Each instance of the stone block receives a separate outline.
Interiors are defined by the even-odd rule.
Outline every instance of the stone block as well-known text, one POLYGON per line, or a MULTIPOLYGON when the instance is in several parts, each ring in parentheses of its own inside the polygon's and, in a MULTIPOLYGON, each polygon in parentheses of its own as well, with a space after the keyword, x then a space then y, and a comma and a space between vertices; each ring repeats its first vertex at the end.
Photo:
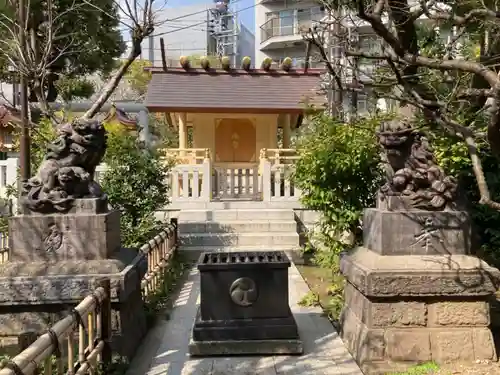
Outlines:
POLYGON ((362 322, 358 318, 348 307, 344 307, 340 318, 341 328, 341 336, 350 353, 360 366, 364 363, 375 361, 381 361, 385 359, 386 343, 384 336, 384 329, 373 329, 369 328, 362 322))
POLYGON ((189 346, 191 355, 250 354, 259 354, 288 353, 302 353, 302 345, 299 338, 297 325, 289 306, 288 295, 288 270, 290 262, 284 251, 270 251, 266 252, 209 252, 201 254, 198 263, 200 274, 200 305, 192 328, 192 341, 189 346))
POLYGON ((9 219, 9 245, 10 249, 9 260, 13 262, 57 262, 69 260, 80 260, 84 261, 106 259, 111 257, 113 253, 120 249, 120 211, 111 211, 103 214, 91 214, 77 213, 73 214, 27 215, 15 216, 9 219))
POLYGON ((419 210, 400 212, 369 208, 364 210, 363 222, 364 246, 382 255, 435 255, 466 254, 470 252, 471 232, 468 214, 464 211, 449 211, 435 212, 419 210))
POLYGON ((427 324, 427 307, 424 302, 408 301, 372 301, 366 297, 347 281, 344 291, 345 299, 345 305, 365 324, 370 328, 397 327, 417 327, 421 326, 425 327, 427 324))
POLYGON ((385 334, 387 358, 392 361, 416 361, 421 362, 429 361, 433 358, 431 353, 430 334, 429 330, 425 329, 388 329, 385 334))
MULTIPOLYGON (((97 198, 83 198, 81 199, 75 199, 72 206, 69 211, 64 214, 100 214, 108 212, 109 207, 107 199, 97 198)), ((19 207, 20 213, 23 215, 33 215, 37 216, 40 213, 33 212, 25 205, 26 198, 21 196, 19 207)))
POLYGON ((264 253, 241 252, 237 253, 205 253, 200 256, 198 267, 200 274, 200 311, 202 320, 223 320, 269 318, 286 318, 290 316, 290 312, 288 296, 288 269, 291 263, 284 252, 270 252, 264 253), (236 293, 240 293, 244 300, 238 302, 236 293))
POLYGON ((111 284, 113 340, 112 345, 119 354, 131 358, 139 342, 146 332, 146 325, 140 287, 140 282, 146 270, 146 260, 144 255, 132 250, 123 249, 115 259, 83 262, 68 261, 56 263, 14 263, 10 262, 0 265, 0 337, 17 337, 21 332, 33 331, 42 333, 63 317, 95 289, 99 280, 103 277, 110 278, 111 284))
POLYGON ((112 347, 113 351, 119 353, 127 358, 132 359, 138 347, 138 345, 146 334, 148 329, 147 324, 143 301, 140 288, 128 293, 128 298, 120 302, 116 302, 112 303, 112 332, 113 336, 112 341, 112 347))
POLYGON ((236 340, 214 341, 196 341, 192 338, 189 343, 189 355, 194 357, 201 356, 234 356, 249 355, 282 355, 286 354, 293 355, 298 355, 303 353, 303 345, 302 341, 297 339, 281 340, 236 340))
POLYGON ((439 363, 454 361, 471 361, 475 359, 474 350, 474 344, 473 340, 472 329, 454 329, 448 328, 446 329, 439 329, 431 330, 430 334, 432 354, 433 360, 439 363))
POLYGON ((497 359, 495 345, 492 333, 490 329, 486 327, 480 328, 473 328, 472 333, 474 348, 474 354, 476 360, 487 360, 496 361, 497 359))
POLYGON ((384 256, 376 253, 364 247, 359 247, 341 258, 340 265, 341 271, 350 283, 366 296, 371 297, 420 297, 443 296, 459 296, 463 297, 474 296, 489 296, 496 292, 500 278, 500 271, 475 257, 466 255, 430 256, 417 255, 397 256, 384 256))
POLYGON ((430 303, 428 306, 429 326, 433 327, 436 326, 488 326, 490 322, 489 311, 489 304, 485 301, 455 301, 451 301, 430 303))

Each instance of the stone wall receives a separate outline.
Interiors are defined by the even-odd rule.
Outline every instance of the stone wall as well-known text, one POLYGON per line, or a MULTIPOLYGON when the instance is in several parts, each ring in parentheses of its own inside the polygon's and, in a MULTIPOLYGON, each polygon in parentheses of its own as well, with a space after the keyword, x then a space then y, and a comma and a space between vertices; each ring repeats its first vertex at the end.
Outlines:
POLYGON ((441 301, 435 298, 416 300, 400 300, 388 301, 367 298, 348 282, 345 289, 346 305, 341 317, 343 329, 342 335, 350 351, 355 354, 356 360, 365 367, 365 371, 385 370, 388 362, 412 362, 416 363, 432 361, 440 363, 451 361, 495 360, 496 356, 493 338, 489 328, 490 318, 488 301, 467 300, 441 301))

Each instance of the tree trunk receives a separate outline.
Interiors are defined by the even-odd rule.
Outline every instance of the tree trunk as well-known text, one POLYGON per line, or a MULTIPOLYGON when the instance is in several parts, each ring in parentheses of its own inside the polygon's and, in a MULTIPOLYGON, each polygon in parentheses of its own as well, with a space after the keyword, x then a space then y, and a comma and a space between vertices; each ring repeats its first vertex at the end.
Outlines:
POLYGON ((113 93, 119 84, 121 80, 126 73, 128 69, 135 60, 141 53, 141 45, 142 39, 140 40, 135 40, 132 48, 124 64, 122 64, 120 68, 112 77, 104 87, 100 95, 89 110, 82 116, 82 119, 91 119, 99 112, 101 108, 107 101, 113 93))

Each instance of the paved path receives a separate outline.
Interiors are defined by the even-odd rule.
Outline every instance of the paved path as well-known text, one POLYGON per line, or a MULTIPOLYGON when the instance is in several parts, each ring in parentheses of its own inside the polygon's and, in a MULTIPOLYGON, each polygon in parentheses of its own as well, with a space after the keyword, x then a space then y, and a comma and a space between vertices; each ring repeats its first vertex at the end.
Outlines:
POLYGON ((199 277, 196 268, 192 269, 178 296, 169 320, 163 319, 149 333, 126 375, 256 375, 362 375, 362 373, 348 352, 340 338, 328 320, 321 314, 321 308, 301 307, 296 303, 310 290, 295 266, 293 264, 289 271, 290 303, 299 328, 299 332, 304 344, 305 353, 301 356, 234 357, 190 359, 187 353, 190 332, 199 300, 199 277))

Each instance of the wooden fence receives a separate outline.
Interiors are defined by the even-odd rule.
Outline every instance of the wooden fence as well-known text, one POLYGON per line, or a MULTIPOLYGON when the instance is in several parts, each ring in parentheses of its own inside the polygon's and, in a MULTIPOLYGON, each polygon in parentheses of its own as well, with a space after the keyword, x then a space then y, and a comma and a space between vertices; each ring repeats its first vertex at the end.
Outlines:
POLYGON ((0 263, 4 263, 8 261, 9 257, 9 252, 8 239, 9 241, 8 233, 0 233, 0 263))
MULTIPOLYGON (((99 283, 99 287, 75 307, 69 315, 56 323, 46 332, 14 358, 8 361, 0 371, 0 375, 63 375, 94 375, 98 374, 99 369, 111 363, 112 355, 109 343, 111 336, 111 317, 110 280, 104 277, 99 283)), ((162 286, 164 271, 168 268, 177 249, 177 221, 173 219, 160 234, 144 245, 139 250, 147 259, 147 271, 141 283, 141 287, 144 298, 162 286)))
POLYGON ((141 286, 143 297, 146 297, 150 294, 155 292, 162 285, 164 272, 170 265, 172 259, 177 249, 178 236, 177 233, 177 219, 172 219, 170 224, 159 234, 140 248, 141 252, 146 255, 147 259, 148 269, 146 274, 141 282, 141 286))
POLYGON ((110 279, 103 279, 96 290, 73 309, 72 313, 56 323, 45 333, 18 355, 8 362, 0 371, 0 375, 30 375, 35 374, 52 375, 56 369, 58 374, 69 374, 80 375, 89 373, 103 363, 111 363, 111 353, 109 347, 109 340, 111 336, 111 316, 110 279), (62 348, 62 343, 67 343, 67 348, 62 348), (54 355, 56 359, 54 366, 53 359, 54 355), (79 344, 74 343, 76 337, 79 344), (74 353, 77 346, 78 353, 74 353), (39 370, 43 364, 43 371, 39 370), (64 349, 66 355, 62 354, 64 349))

